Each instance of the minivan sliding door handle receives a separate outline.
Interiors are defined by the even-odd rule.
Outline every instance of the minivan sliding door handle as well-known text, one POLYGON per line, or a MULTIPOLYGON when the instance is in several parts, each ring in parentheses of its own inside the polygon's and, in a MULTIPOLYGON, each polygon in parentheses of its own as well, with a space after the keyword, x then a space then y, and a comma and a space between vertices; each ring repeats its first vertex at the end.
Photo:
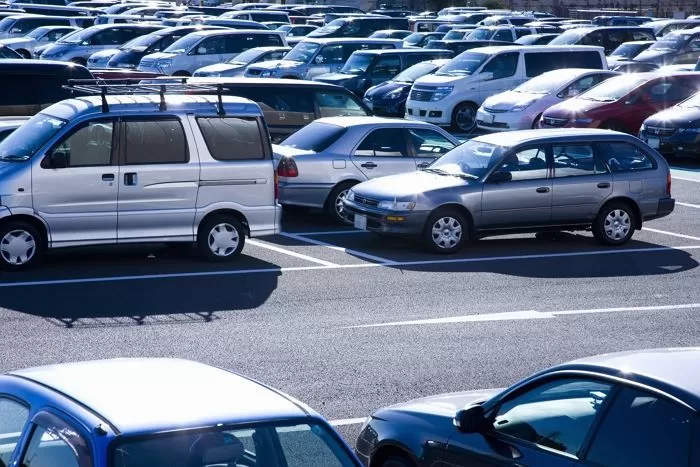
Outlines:
POLYGON ((137 185, 137 173, 132 172, 130 173, 125 173, 124 176, 124 185, 129 186, 133 186, 137 185))
POLYGON ((603 189, 608 188, 612 185, 610 183, 606 182, 602 182, 597 184, 597 187, 603 189))
POLYGON ((538 193, 546 193, 550 192, 550 188, 546 187, 540 187, 536 189, 537 194, 538 193))
POLYGON ((361 167, 369 169, 372 169, 377 167, 377 164, 372 162, 369 162, 361 164, 361 167))

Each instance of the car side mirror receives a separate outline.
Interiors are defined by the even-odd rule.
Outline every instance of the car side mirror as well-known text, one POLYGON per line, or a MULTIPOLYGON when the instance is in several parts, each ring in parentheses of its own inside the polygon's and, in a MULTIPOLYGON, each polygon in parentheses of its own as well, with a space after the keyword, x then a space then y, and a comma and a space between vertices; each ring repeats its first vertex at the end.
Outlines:
POLYGON ((479 75, 480 79, 483 81, 489 81, 494 79, 494 73, 492 72, 481 72, 479 75))
POLYGON ((488 177, 488 181, 491 183, 498 183, 510 181, 512 180, 512 173, 509 171, 498 171, 493 173, 488 177))
POLYGON ((314 61, 316 64, 320 64, 324 61, 322 56, 317 56, 314 60, 314 61))
POLYGON ((486 421, 484 409, 482 405, 471 405, 464 409, 458 411, 453 419, 453 423, 457 430, 466 434, 483 432, 486 424, 486 421))
POLYGON ((197 54, 202 55, 207 54, 207 48, 205 47, 199 47, 197 50, 197 54))
POLYGON ((68 166, 68 161, 65 153, 61 151, 53 152, 50 157, 50 161, 51 167, 56 169, 65 168, 68 166))

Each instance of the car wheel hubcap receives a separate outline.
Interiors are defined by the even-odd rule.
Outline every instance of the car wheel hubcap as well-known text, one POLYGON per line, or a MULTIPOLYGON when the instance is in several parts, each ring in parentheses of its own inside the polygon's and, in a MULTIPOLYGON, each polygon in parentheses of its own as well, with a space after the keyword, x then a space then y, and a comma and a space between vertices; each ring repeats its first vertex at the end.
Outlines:
POLYGON ((604 227, 604 231, 607 237, 613 240, 620 240, 625 238, 629 233, 631 229, 631 219, 628 213, 623 210, 617 209, 608 213, 605 219, 604 227))
POLYGON ((221 223, 212 228, 208 236, 208 246, 213 254, 220 257, 225 257, 231 255, 237 248, 239 244, 239 236, 238 232, 231 224, 225 223, 221 223))
POLYGON ((25 230, 14 230, 7 233, 0 241, 0 253, 5 261, 10 264, 17 265, 23 265, 30 261, 36 252, 36 242, 33 236, 25 230))
POLYGON ((457 113, 456 118, 457 126, 462 130, 470 130, 474 127, 475 123, 475 117, 476 115, 474 109, 468 106, 460 107, 457 113))
POLYGON ((335 200, 335 207, 336 213, 340 219, 345 219, 345 211, 343 203, 349 191, 349 188, 343 190, 339 192, 335 200))
POLYGON ((463 231, 460 222, 454 218, 450 217, 441 217, 432 225, 432 239, 436 246, 443 249, 447 249, 455 247, 461 240, 463 231))

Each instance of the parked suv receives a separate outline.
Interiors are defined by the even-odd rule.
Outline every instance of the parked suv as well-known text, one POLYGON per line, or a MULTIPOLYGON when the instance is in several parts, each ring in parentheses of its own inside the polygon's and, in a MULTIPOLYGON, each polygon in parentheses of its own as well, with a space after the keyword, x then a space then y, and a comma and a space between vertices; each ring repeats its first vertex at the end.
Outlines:
POLYGON ((413 86, 406 105, 406 118, 420 120, 444 126, 451 125, 459 131, 471 131, 476 124, 477 109, 487 97, 513 88, 524 82, 545 72, 558 69, 575 68, 608 69, 602 47, 580 46, 519 46, 485 47, 464 52, 433 74, 417 79, 413 86))
POLYGON ((610 53, 623 43, 633 41, 652 41, 656 39, 653 28, 631 26, 616 27, 578 28, 566 31, 556 38, 554 38, 548 45, 590 45, 604 47, 606 55, 610 53))
POLYGON ((191 33, 175 42, 162 52, 148 55, 142 58, 138 67, 139 71, 161 73, 176 76, 190 76, 198 69, 206 66, 224 62, 251 48, 266 46, 287 46, 284 35, 278 31, 228 30, 212 30, 191 33))
POLYGON ((371 180, 354 186, 345 197, 344 208, 356 228, 385 234, 416 236, 422 238, 428 248, 437 253, 451 253, 460 249, 467 241, 481 237, 523 231, 564 230, 571 231, 591 229, 595 238, 603 244, 616 246, 626 243, 645 221, 665 216, 673 211, 675 202, 671 195, 671 177, 668 164, 660 155, 635 137, 619 133, 599 130, 524 130, 510 133, 506 139, 500 134, 480 136, 454 149, 423 170, 371 180))
POLYGON ((281 60, 277 60, 261 62, 249 66, 246 71, 245 76, 250 77, 261 77, 309 79, 321 74, 339 71, 352 54, 357 50, 380 49, 392 49, 401 48, 401 40, 385 39, 345 38, 341 39, 310 39, 306 38, 300 42, 281 60))
POLYGON ((259 107, 248 100, 230 97, 196 96, 92 96, 62 101, 37 114, 0 144, 0 160, 6 168, 0 178, 0 266, 14 270, 25 269, 39 262, 46 249, 84 245, 153 242, 196 243, 202 255, 215 262, 234 259, 243 248, 246 236, 266 235, 278 232, 280 214, 275 201, 275 177, 268 135, 259 107))
POLYGON ((114 25, 97 25, 69 35, 62 38, 43 50, 40 59, 70 61, 86 66, 89 56, 102 50, 115 48, 141 36, 163 28, 157 25, 129 24, 116 24, 114 25))
POLYGON ((342 86, 359 96, 363 97, 366 91, 371 87, 390 80, 402 71, 418 63, 428 60, 451 58, 453 54, 447 50, 417 49, 404 49, 402 50, 371 50, 354 52, 341 70, 337 73, 331 73, 319 75, 313 78, 314 81, 319 81, 342 86))
POLYGON ((60 26, 83 27, 87 18, 75 17, 45 16, 24 14, 20 15, 8 16, 0 20, 0 39, 5 39, 17 37, 23 37, 35 29, 42 26, 60 26))

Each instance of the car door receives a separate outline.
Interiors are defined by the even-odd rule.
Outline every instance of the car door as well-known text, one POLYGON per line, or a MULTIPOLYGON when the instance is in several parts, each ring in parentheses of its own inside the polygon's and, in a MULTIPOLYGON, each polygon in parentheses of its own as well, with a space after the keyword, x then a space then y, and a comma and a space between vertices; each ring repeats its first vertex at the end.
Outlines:
POLYGON ((488 180, 483 184, 481 218, 481 225, 483 229, 507 229, 548 225, 551 221, 552 197, 552 176, 551 149, 548 145, 526 146, 509 151, 494 171, 510 173, 511 180, 492 182, 488 180))
POLYGON ((196 147, 192 143, 191 129, 176 116, 152 116, 124 117, 121 122, 121 143, 119 175, 118 218, 118 242, 127 242, 136 240, 192 237, 199 181, 199 161, 196 147))
POLYGON ((116 240, 117 230, 117 212, 118 184, 116 180, 118 172, 116 152, 117 133, 115 119, 93 119, 76 125, 48 150, 39 164, 33 166, 32 171, 33 208, 48 225, 52 243, 56 246, 88 239, 92 242, 112 242, 116 240))
POLYGON ((91 444, 77 425, 69 422, 49 411, 42 411, 33 416, 30 428, 30 436, 23 449, 23 453, 20 462, 16 464, 25 467, 51 467, 55 466, 68 467, 94 467, 91 444))
POLYGON ((456 433, 448 440, 444 460, 445 465, 467 465, 471 467, 501 466, 524 467, 573 467, 585 448, 587 438, 598 422, 614 387, 611 383, 590 378, 564 376, 553 379, 537 380, 507 396, 486 413, 490 426, 482 433, 456 433))
POLYGON ((192 72, 199 68, 223 62, 223 54, 225 47, 226 38, 223 36, 215 36, 206 38, 200 42, 192 53, 193 61, 188 61, 187 65, 188 71, 192 72))
POLYGON ((0 449, 0 465, 7 466, 13 465, 14 453, 21 438, 27 423, 29 414, 29 404, 14 397, 11 398, 4 394, 0 394, 0 439, 2 439, 2 445, 0 449))
POLYGON ((613 189, 612 175, 597 153, 592 143, 552 144, 553 165, 552 212, 552 223, 562 225, 588 223, 593 221, 600 207, 611 194, 613 189))
POLYGON ((364 136, 353 152, 352 157, 353 164, 369 179, 412 171, 416 170, 415 160, 409 152, 404 129, 395 127, 393 128, 377 128, 370 131, 364 136))
POLYGON ((305 79, 310 79, 318 75, 338 71, 344 63, 343 56, 343 44, 331 44, 322 46, 313 59, 305 76, 305 79))
POLYGON ((647 391, 636 387, 623 386, 616 395, 600 424, 583 459, 576 466, 617 466, 621 467, 644 466, 683 466, 696 465, 700 451, 693 453, 695 458, 691 463, 691 446, 694 440, 697 449, 700 438, 697 434, 698 424, 697 414, 687 406, 660 393, 647 391))
POLYGON ((409 148, 415 158, 416 166, 418 169, 426 167, 440 157, 456 147, 456 144, 435 130, 420 128, 407 128, 409 140, 409 148))
POLYGON ((517 76, 518 65, 520 58, 520 52, 510 52, 499 54, 493 57, 490 61, 485 64, 477 77, 477 81, 469 91, 475 91, 476 103, 481 105, 485 99, 495 94, 514 87, 525 81, 517 76))

